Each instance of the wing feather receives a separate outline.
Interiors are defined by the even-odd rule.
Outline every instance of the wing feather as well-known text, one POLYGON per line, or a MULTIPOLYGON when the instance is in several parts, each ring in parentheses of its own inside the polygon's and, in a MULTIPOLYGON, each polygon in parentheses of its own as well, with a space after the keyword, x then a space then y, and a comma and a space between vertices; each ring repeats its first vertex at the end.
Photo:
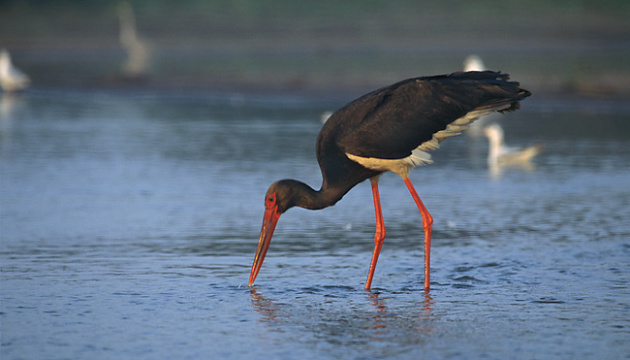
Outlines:
POLYGON ((527 91, 520 89, 518 83, 507 81, 508 75, 494 72, 474 72, 410 79, 372 92, 352 102, 333 115, 326 125, 338 127, 336 139, 337 145, 345 152, 359 156, 389 159, 397 159, 410 156, 413 150, 429 151, 436 149, 441 141, 448 137, 457 135, 478 117, 494 111, 505 111, 517 107, 518 101, 529 95, 527 91))

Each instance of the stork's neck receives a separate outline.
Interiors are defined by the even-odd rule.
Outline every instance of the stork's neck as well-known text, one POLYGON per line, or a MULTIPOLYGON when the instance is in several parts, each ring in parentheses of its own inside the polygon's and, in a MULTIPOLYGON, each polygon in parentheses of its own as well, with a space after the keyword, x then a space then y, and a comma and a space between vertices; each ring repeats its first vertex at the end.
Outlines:
POLYGON ((274 184, 276 188, 283 189, 281 197, 286 198, 282 211, 294 206, 312 210, 316 210, 331 206, 341 199, 349 189, 340 189, 327 186, 325 182, 320 190, 315 190, 303 182, 290 179, 292 180, 281 180, 274 184))
POLYGON ((306 194, 308 200, 303 203, 302 205, 298 204, 297 205, 307 209, 316 210, 335 205, 347 192, 339 189, 327 187, 324 184, 319 191, 316 191, 311 188, 307 186, 308 190, 306 194))

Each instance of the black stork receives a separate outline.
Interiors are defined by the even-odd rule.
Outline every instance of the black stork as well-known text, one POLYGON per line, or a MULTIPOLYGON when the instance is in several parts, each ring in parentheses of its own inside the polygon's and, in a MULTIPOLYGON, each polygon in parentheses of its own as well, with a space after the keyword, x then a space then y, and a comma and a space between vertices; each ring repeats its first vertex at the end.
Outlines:
POLYGON ((430 151, 438 148, 440 142, 449 137, 457 135, 477 118, 492 112, 514 111, 520 107, 519 101, 529 96, 530 92, 520 88, 518 82, 509 81, 509 75, 498 72, 485 71, 481 72, 459 72, 445 75, 411 78, 371 92, 351 102, 335 112, 323 126, 317 138, 316 153, 323 178, 321 189, 317 191, 300 181, 289 179, 279 180, 271 185, 265 195, 265 210, 262 227, 249 281, 250 288, 259 273, 279 217, 290 208, 295 206, 315 210, 334 205, 353 187, 366 179, 370 179, 376 216, 375 245, 365 288, 370 289, 376 265, 385 235, 378 188, 379 176, 386 171, 391 171, 402 177, 422 216, 425 242, 424 249, 425 260, 424 288, 427 292, 430 287, 430 246, 433 219, 422 202, 409 178, 409 170, 416 166, 431 163, 430 151))

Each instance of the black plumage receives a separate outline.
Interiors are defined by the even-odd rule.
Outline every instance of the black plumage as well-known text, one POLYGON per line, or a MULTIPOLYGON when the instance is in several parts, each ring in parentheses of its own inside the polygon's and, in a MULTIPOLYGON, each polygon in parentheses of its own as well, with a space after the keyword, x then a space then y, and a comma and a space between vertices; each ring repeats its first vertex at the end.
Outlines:
MULTIPOLYGON (((520 88, 518 82, 509 81, 509 76, 500 72, 484 71, 414 78, 405 80, 369 93, 349 103, 334 113, 323 126, 317 138, 317 158, 323 177, 321 189, 317 191, 297 180, 281 180, 271 185, 266 194, 266 212, 256 257, 250 278, 252 284, 260 268, 276 222, 280 215, 294 205, 310 209, 319 209, 336 204, 354 185, 371 178, 373 188, 377 187, 378 175, 389 170, 396 172, 403 178, 411 191, 413 187, 408 180, 407 173, 412 166, 406 160, 416 148, 423 151, 430 150, 447 137, 455 135, 478 114, 495 111, 511 111, 519 108, 519 101, 530 95, 528 91, 520 88), (271 232, 264 225, 273 217, 271 232)), ((412 194, 424 218, 430 216, 413 190, 412 194)), ((430 225, 425 225, 425 237, 430 237, 430 225)), ((377 213, 377 227, 379 224, 379 209, 377 213)), ((375 202, 379 201, 376 189, 375 202)), ((375 253, 378 258, 379 246, 375 253)))

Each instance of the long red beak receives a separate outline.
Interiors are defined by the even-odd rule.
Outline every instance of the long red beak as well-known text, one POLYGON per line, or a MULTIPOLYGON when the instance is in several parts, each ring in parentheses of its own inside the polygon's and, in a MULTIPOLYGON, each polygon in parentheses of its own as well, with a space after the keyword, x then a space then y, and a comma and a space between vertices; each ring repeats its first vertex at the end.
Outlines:
POLYGON ((252 286, 259 272, 271 241, 275 227, 280 216, 277 212, 277 207, 275 206, 266 209, 264 215, 263 222, 256 253, 249 280, 249 286, 252 286))

